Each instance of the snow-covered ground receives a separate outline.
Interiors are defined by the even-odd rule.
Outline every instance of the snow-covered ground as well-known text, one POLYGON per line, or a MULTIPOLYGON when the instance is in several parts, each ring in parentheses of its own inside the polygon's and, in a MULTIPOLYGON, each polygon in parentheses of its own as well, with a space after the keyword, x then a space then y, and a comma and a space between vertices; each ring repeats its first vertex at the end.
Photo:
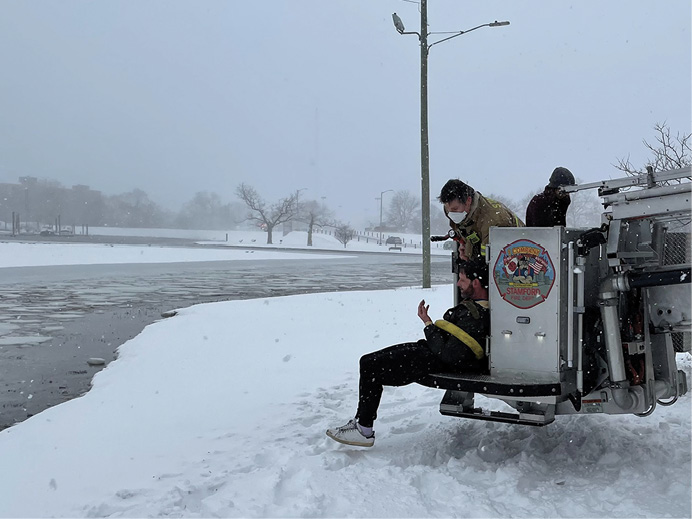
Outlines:
MULTIPOLYGON (((89 229, 89 233, 93 235, 110 236, 127 236, 169 238, 181 238, 197 240, 201 243, 208 243, 217 245, 283 248, 307 248, 307 231, 293 231, 285 235, 279 230, 275 231, 272 236, 273 244, 268 245, 266 232, 259 231, 229 231, 121 228, 98 227, 89 229)), ((391 233, 382 233, 382 245, 378 245, 379 238, 377 233, 366 233, 355 237, 344 246, 332 234, 313 232, 313 245, 308 249, 313 250, 330 250, 398 253, 409 254, 421 254, 421 234, 391 233), (389 236, 396 236, 401 238, 404 243, 401 251, 390 251, 389 246, 384 243, 389 236)), ((449 251, 443 249, 443 242, 433 242, 431 246, 431 254, 450 255, 449 251)))
MULTIPOLYGON (((274 251, 304 249, 313 252, 374 252, 388 254, 408 254, 421 255, 420 235, 398 234, 406 244, 401 250, 391 250, 387 244, 378 245, 375 236, 356 237, 345 246, 330 234, 313 233, 313 246, 307 247, 307 231, 294 231, 284 236, 279 232, 274 233, 273 244, 266 244, 266 233, 259 231, 217 231, 162 229, 110 228, 90 228, 90 235, 107 236, 125 236, 159 238, 178 238, 195 240, 202 245, 227 246, 230 250, 208 249, 184 249, 185 253, 175 252, 171 247, 157 246, 69 243, 71 237, 63 237, 64 243, 20 241, 0 242, 0 267, 63 265, 67 264, 120 263, 160 263, 184 261, 224 261, 242 259, 322 259, 326 257, 313 254, 300 256, 278 254, 274 251), (235 247, 247 248, 251 251, 233 249, 235 247), (271 253, 255 249, 273 249, 271 253), (112 249, 106 253, 105 246, 112 249)), ((431 255, 449 256, 451 251, 443 249, 442 242, 431 243, 431 255)), ((383 240, 389 235, 385 233, 383 240)))
MULTIPOLYGON (((440 316, 451 303, 451 287, 319 294, 205 304, 180 310, 177 316, 159 321, 119 348, 119 358, 95 376, 90 393, 50 409, 0 433, 0 517, 150 517, 646 517, 691 517, 690 394, 671 407, 659 407, 652 416, 561 416, 544 428, 455 419, 441 416, 437 410, 442 391, 416 386, 386 388, 376 425, 377 442, 371 450, 332 443, 324 434, 327 427, 345 423, 355 412, 359 356, 394 343, 423 337, 415 306, 425 297, 432 316, 440 316)), ((692 356, 679 353, 678 363, 690 379, 692 356)), ((478 397, 476 404, 493 409, 505 408, 503 403, 478 397)))
POLYGON ((309 254, 290 252, 221 249, 207 249, 172 247, 127 245, 36 242, 38 243, 11 242, 0 242, 0 267, 40 266, 61 265, 92 264, 155 263, 186 262, 193 261, 220 261, 241 260, 322 259, 335 256, 331 255, 309 254))

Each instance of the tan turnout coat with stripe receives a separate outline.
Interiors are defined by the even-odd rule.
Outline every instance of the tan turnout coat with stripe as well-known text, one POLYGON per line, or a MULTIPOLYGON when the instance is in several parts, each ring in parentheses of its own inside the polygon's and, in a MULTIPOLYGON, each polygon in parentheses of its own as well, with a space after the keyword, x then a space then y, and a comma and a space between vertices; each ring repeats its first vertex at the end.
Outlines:
POLYGON ((471 208, 466 217, 460 224, 456 224, 450 220, 451 228, 460 234, 465 239, 465 255, 469 258, 485 256, 485 247, 488 242, 490 226, 503 227, 524 227, 524 223, 519 217, 503 204, 484 196, 478 192, 474 192, 471 208))

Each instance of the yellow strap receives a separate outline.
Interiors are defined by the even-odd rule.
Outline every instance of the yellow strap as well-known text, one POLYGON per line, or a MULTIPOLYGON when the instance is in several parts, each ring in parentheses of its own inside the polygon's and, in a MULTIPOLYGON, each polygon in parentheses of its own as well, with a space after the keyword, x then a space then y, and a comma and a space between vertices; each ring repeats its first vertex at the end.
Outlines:
POLYGON ((458 339, 472 350, 478 360, 484 357, 484 351, 480 344, 476 340, 463 330, 457 326, 445 320, 437 320, 434 324, 439 328, 449 333, 458 339))

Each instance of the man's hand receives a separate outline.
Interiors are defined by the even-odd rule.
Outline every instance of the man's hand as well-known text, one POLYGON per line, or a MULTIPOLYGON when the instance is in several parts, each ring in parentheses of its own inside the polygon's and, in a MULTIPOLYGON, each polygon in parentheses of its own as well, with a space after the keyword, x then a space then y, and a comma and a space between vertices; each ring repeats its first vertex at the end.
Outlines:
POLYGON ((428 323, 432 321, 428 314, 429 305, 425 306, 425 300, 423 300, 419 303, 418 308, 418 315, 419 317, 424 323, 428 323))

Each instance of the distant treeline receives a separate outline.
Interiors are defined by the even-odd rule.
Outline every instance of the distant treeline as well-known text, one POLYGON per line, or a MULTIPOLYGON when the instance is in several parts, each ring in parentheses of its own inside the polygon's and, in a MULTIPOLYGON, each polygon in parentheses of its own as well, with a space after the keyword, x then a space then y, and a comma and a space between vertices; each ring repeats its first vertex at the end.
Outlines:
MULTIPOLYGON (((0 183, 0 228, 24 231, 39 231, 60 224, 61 228, 70 227, 77 233, 80 227, 107 227, 230 230, 241 228, 257 228, 257 218, 247 218, 253 207, 239 200, 225 204, 219 195, 204 191, 198 192, 177 212, 162 208, 149 198, 148 194, 140 189, 114 195, 106 195, 85 185, 64 186, 55 180, 20 177, 18 183, 0 183)), ((365 228, 381 228, 391 232, 420 232, 421 212, 420 197, 407 191, 396 191, 385 204, 384 218, 379 223, 373 220, 365 224, 365 228)), ((580 192, 572 195, 572 203, 567 214, 567 226, 599 226, 602 207, 594 192, 580 192)), ((319 206, 324 213, 333 216, 326 206, 315 201, 303 200, 292 219, 294 229, 304 228, 315 217, 314 206, 319 206)), ((432 234, 445 234, 450 227, 440 204, 435 200, 431 200, 430 221, 432 234)), ((537 190, 528 193, 519 201, 490 193, 489 196, 503 203, 523 219, 526 206, 537 190)), ((325 223, 318 219, 319 226, 325 223)))
POLYGON ((108 196, 85 185, 76 185, 68 188, 53 180, 39 179, 32 177, 20 177, 18 184, 0 183, 0 222, 12 222, 12 215, 18 216, 22 229, 39 229, 53 225, 59 219, 63 226, 109 226, 116 227, 233 229, 244 220, 244 206, 239 203, 223 203, 216 193, 199 192, 177 212, 166 210, 151 200, 145 191, 137 189, 121 194, 108 196))

